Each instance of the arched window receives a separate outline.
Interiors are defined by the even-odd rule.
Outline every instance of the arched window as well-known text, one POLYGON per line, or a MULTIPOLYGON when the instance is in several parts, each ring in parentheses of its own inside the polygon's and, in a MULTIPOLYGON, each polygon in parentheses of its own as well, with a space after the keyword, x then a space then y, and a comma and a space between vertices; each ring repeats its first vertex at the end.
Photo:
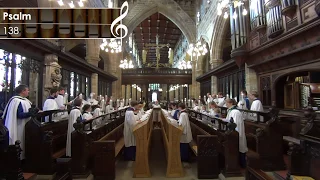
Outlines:
POLYGON ((154 92, 152 94, 152 99, 153 103, 155 101, 157 101, 157 94, 158 93, 154 92))

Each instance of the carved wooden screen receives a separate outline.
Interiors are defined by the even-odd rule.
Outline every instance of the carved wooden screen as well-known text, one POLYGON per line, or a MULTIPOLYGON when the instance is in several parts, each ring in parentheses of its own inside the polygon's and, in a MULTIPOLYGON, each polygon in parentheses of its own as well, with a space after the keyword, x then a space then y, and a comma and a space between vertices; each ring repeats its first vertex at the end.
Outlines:
POLYGON ((201 87, 201 97, 203 97, 203 96, 208 94, 206 93, 210 93, 211 95, 211 80, 206 80, 208 81, 201 82, 200 87, 201 85, 200 89, 201 87))
POLYGON ((5 106, 8 101, 14 95, 14 89, 20 84, 24 84, 29 86, 29 99, 34 105, 42 107, 42 101, 43 73, 43 64, 39 61, 17 54, 13 53, 0 49, 0 114, 4 110, 5 106))
MULTIPOLYGON (((237 100, 239 100, 240 91, 244 89, 245 89, 245 73, 243 69, 242 69, 235 71, 225 76, 218 77, 218 91, 223 93, 224 95, 228 94, 230 98, 231 97, 234 98, 237 100)), ((214 92, 212 93, 216 93, 218 92, 214 92)))
POLYGON ((111 96, 112 94, 111 95, 111 90, 112 82, 110 82, 99 77, 98 88, 98 94, 104 96, 106 95, 111 96))
POLYGON ((261 100, 263 105, 270 106, 272 105, 271 100, 271 81, 270 76, 265 76, 260 78, 260 95, 261 93, 260 98, 261 100))

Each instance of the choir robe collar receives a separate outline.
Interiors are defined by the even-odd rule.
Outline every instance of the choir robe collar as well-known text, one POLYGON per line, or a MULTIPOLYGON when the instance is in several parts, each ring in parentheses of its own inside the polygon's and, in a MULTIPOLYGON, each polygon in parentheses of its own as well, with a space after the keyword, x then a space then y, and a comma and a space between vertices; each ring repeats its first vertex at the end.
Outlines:
POLYGON ((46 99, 53 99, 54 101, 55 97, 50 96, 46 99))
POLYGON ((257 98, 256 98, 252 101, 260 100, 259 101, 261 100, 257 98))
POLYGON ((227 111, 228 113, 235 109, 237 109, 237 107, 235 105, 227 109, 227 111))
POLYGON ((126 110, 129 111, 134 111, 136 109, 134 107, 130 107, 126 110))

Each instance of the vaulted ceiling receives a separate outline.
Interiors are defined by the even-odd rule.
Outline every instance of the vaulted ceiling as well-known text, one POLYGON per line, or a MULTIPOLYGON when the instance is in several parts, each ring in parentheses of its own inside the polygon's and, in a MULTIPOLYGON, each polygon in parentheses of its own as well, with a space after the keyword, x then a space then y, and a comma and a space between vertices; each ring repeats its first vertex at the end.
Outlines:
MULTIPOLYGON (((138 47, 139 53, 142 58, 142 51, 145 45, 152 43, 155 44, 156 42, 156 37, 158 33, 159 39, 159 44, 169 44, 170 49, 171 47, 173 50, 182 33, 180 29, 172 22, 165 16, 160 13, 155 13, 148 18, 143 21, 134 29, 133 33, 133 37, 138 47)), ((148 47, 147 62, 156 62, 156 51, 155 47, 148 47)), ((169 48, 165 47, 160 50, 161 55, 159 63, 168 63, 168 52, 169 48)))

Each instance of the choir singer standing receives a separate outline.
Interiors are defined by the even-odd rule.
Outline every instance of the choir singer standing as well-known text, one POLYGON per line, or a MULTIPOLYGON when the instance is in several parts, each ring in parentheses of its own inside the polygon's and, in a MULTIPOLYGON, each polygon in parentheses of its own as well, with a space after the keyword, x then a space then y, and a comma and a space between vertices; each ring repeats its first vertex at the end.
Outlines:
POLYGON ((180 141, 180 147, 181 161, 186 162, 190 161, 189 160, 189 144, 192 140, 192 135, 191 128, 189 120, 188 115, 185 109, 185 104, 181 103, 178 106, 179 112, 180 110, 179 121, 178 119, 179 126, 182 126, 183 128, 183 132, 180 141))
POLYGON ((29 110, 31 107, 32 103, 26 98, 29 94, 29 90, 28 86, 24 85, 20 85, 14 89, 17 95, 12 97, 9 101, 5 108, 2 118, 4 120, 5 124, 9 131, 9 144, 11 145, 15 144, 15 141, 20 140, 22 152, 21 153, 21 159, 25 159, 24 155, 25 155, 24 151, 25 147, 24 148, 25 134, 25 125, 30 119, 31 114, 30 114, 29 110))
POLYGON ((243 121, 242 114, 236 107, 236 101, 233 99, 227 99, 226 101, 226 105, 228 109, 227 111, 227 115, 226 119, 229 121, 231 118, 233 119, 235 124, 237 125, 236 130, 239 134, 239 150, 240 166, 243 168, 247 167, 246 166, 246 152, 248 151, 246 138, 245 131, 244 123, 243 121))
POLYGON ((134 114, 139 112, 139 105, 137 101, 131 101, 131 105, 127 110, 125 114, 124 129, 124 139, 125 147, 124 152, 125 160, 134 161, 135 161, 136 149, 136 143, 135 138, 133 132, 133 130, 136 124, 140 122, 139 117, 140 116, 134 114))

